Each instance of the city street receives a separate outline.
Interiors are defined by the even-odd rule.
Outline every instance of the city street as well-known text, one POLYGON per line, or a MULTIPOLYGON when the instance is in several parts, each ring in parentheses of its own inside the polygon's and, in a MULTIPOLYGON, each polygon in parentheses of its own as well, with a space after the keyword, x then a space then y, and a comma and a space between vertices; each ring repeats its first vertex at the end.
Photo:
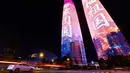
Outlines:
MULTIPOLYGON (((41 72, 38 72, 38 73, 130 73, 129 71, 110 71, 110 70, 57 70, 57 71, 50 70, 50 71, 41 71, 41 72)), ((37 73, 37 72, 36 72, 37 73)))
MULTIPOLYGON (((35 71, 32 73, 130 73, 130 71, 120 71, 106 70, 46 70, 44 71, 35 71)), ((1 73, 10 73, 6 71, 1 71, 3 72, 0 72, 1 73)), ((22 73, 30 73, 28 72, 19 72, 22 73)))

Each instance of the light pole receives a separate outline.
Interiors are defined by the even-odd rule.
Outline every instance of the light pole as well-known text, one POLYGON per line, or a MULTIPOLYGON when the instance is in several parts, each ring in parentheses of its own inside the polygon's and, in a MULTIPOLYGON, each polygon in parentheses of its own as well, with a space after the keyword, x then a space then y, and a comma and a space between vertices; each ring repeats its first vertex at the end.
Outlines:
POLYGON ((66 63, 67 67, 70 67, 70 58, 69 57, 65 60, 67 60, 66 63))
POLYGON ((45 61, 44 57, 44 53, 42 52, 40 52, 39 55, 39 57, 41 61, 41 63, 44 63, 45 61))
POLYGON ((18 57, 20 61, 21 61, 21 57, 18 57))

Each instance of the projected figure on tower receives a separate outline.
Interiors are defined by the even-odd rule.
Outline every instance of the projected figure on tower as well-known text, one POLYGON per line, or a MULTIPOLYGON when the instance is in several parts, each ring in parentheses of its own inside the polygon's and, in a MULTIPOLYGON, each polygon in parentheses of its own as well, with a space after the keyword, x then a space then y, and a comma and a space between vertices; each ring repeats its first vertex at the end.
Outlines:
POLYGON ((111 55, 126 55, 130 52, 130 48, 128 44, 122 34, 117 26, 103 6, 99 0, 82 0, 82 2, 84 10, 88 25, 91 35, 91 37, 95 46, 99 60, 101 58, 107 59, 108 54, 111 55))
POLYGON ((86 64, 87 62, 85 50, 82 37, 80 26, 76 10, 74 5, 72 1, 70 0, 64 0, 63 14, 62 21, 62 34, 61 53, 62 57, 65 56, 70 56, 72 59, 74 64, 86 64))

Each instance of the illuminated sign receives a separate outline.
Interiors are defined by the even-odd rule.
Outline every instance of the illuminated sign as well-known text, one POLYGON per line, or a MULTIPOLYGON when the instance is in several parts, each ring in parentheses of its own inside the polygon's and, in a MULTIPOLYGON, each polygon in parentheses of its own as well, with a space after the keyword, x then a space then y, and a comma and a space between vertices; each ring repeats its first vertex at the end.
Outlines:
MULTIPOLYGON (((123 35, 119 34, 120 32, 114 21, 112 19, 108 13, 100 2, 99 0, 82 0, 83 7, 87 21, 88 25, 91 35, 93 42, 95 46, 97 52, 98 58, 102 58, 107 59, 108 53, 109 50, 110 52, 111 48, 111 44, 110 46, 111 42, 114 42, 112 41, 116 40, 120 41, 120 39, 121 38, 117 37, 119 39, 115 39, 113 40, 109 38, 115 36, 110 33, 112 32, 116 32, 117 36, 121 36, 123 35), (110 34, 112 35, 109 35, 110 34)), ((113 45, 116 46, 114 45, 119 45, 121 42, 120 43, 113 45)), ((126 54, 124 51, 122 54, 126 54)), ((118 49, 122 50, 124 49, 120 49, 121 47, 118 49)), ((123 37, 122 39, 124 39, 123 37)))
POLYGON ((81 64, 85 64, 87 63, 85 51, 82 37, 80 26, 78 18, 75 7, 72 1, 70 0, 64 0, 63 14, 62 21, 62 40, 61 47, 62 45, 61 52, 62 56, 71 56, 71 57, 73 60, 79 62, 76 64, 83 63, 81 64), (80 58, 80 59, 78 58, 77 60, 77 54, 80 58), (80 50, 77 52, 75 51, 80 50), (78 46, 75 45, 77 44, 78 46))

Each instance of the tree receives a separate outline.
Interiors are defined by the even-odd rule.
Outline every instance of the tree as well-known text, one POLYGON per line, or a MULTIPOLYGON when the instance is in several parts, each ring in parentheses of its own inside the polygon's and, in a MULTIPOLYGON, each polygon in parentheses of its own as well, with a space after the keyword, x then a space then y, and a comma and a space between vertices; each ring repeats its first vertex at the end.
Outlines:
POLYGON ((62 60, 62 64, 66 65, 68 67, 72 67, 73 64, 72 61, 71 57, 67 56, 63 56, 65 57, 62 57, 61 62, 62 60))
POLYGON ((46 61, 46 59, 44 57, 42 60, 42 63, 45 63, 46 61))
POLYGON ((102 69, 106 69, 107 65, 106 61, 102 58, 99 59, 100 68, 102 69))

